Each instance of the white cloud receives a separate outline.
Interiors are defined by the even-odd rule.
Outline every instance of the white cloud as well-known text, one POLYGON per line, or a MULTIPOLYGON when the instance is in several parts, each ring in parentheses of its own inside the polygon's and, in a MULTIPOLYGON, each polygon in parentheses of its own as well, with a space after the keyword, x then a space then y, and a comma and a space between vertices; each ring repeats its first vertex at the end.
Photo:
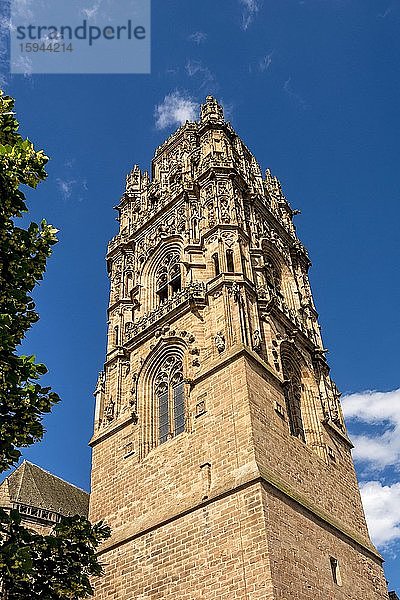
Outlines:
POLYGON ((9 32, 11 28, 11 24, 9 20, 3 17, 0 17, 0 70, 1 68, 0 77, 0 87, 4 89, 8 82, 8 78, 5 73, 8 71, 9 64, 8 55, 8 40, 9 32))
MULTIPOLYGON (((2 16, 0 19, 0 66, 9 70, 10 62, 9 51, 8 46, 9 34, 16 30, 16 26, 11 18, 2 16)), ((32 59, 29 57, 24 55, 20 55, 13 60, 13 67, 18 70, 18 72, 24 75, 24 77, 28 78, 32 75, 33 69, 32 59)), ((13 7, 13 16, 29 17, 33 14, 30 9, 31 2, 27 0, 14 0, 13 7)), ((0 77, 0 83, 2 86, 8 84, 9 78, 3 73, 0 77)))
POLYGON ((396 483, 392 485, 384 486, 378 481, 370 481, 361 484, 360 489, 367 520, 372 540, 377 546, 382 548, 386 547, 400 539, 400 483, 396 483))
POLYGON ((85 18, 90 19, 96 18, 97 15, 101 4, 101 0, 96 1, 92 6, 82 8, 81 11, 85 18))
POLYGON ((259 69, 262 73, 268 70, 272 63, 273 50, 259 60, 259 69))
POLYGON ((12 32, 16 30, 16 26, 15 26, 10 18, 2 16, 1 18, 0 16, 0 29, 2 30, 2 34, 7 34, 8 32, 12 32))
POLYGON ((239 0, 243 10, 242 13, 242 29, 247 30, 250 25, 259 11, 260 7, 259 0, 239 0))
POLYGON ((205 42, 207 38, 207 34, 206 33, 201 31, 198 31, 193 33, 188 36, 188 40, 193 42, 197 44, 198 45, 201 43, 205 42))
POLYGON ((387 392, 368 391, 345 396, 342 400, 343 411, 347 420, 360 422, 370 425, 380 425, 380 431, 356 435, 352 435, 352 439, 355 446, 354 453, 355 460, 365 463, 374 470, 392 466, 400 471, 400 389, 387 392))
POLYGON ((252 74, 266 73, 270 68, 272 64, 273 60, 272 59, 274 51, 272 50, 266 54, 262 56, 257 60, 251 63, 249 63, 248 68, 249 73, 252 74))
POLYGON ((189 59, 186 64, 185 68, 187 73, 189 77, 197 77, 200 82, 200 89, 206 89, 207 94, 215 92, 216 86, 216 81, 215 77, 208 67, 204 66, 202 62, 198 60, 191 60, 189 59))
POLYGON ((32 20, 34 15, 33 8, 35 4, 35 0, 13 0, 12 5, 12 15, 17 18, 24 18, 32 20))
POLYGON ((55 31, 57 32, 53 32, 50 34, 42 34, 40 38, 41 42, 45 42, 43 43, 48 44, 54 43, 55 40, 63 40, 63 36, 60 31, 55 31))
POLYGON ((13 67, 18 70, 18 72, 23 74, 27 78, 31 76, 33 71, 32 59, 27 56, 20 55, 13 62, 13 67))
POLYGON ((68 168, 72 168, 75 164, 76 163, 76 159, 74 158, 68 158, 64 163, 64 167, 68 168))
POLYGON ((177 91, 175 91, 165 96, 165 97, 161 104, 156 106, 155 111, 156 129, 162 129, 176 125, 180 125, 188 121, 195 121, 198 116, 199 106, 197 102, 188 95, 177 91))
POLYGON ((291 77, 290 77, 284 82, 283 89, 286 94, 290 97, 297 103, 299 107, 305 110, 309 108, 306 102, 302 97, 301 95, 294 91, 291 81, 291 77))
POLYGON ((57 178, 57 184, 62 196, 64 200, 68 200, 71 197, 73 188, 76 183, 77 183, 76 180, 62 180, 64 179, 57 178))
POLYGON ((360 490, 368 524, 372 539, 377 546, 385 548, 400 540, 400 482, 393 482, 389 485, 385 485, 380 481, 372 480, 371 473, 376 474, 379 470, 389 467, 400 470, 400 389, 387 392, 367 391, 344 396, 342 400, 343 412, 348 422, 357 422, 370 426, 370 430, 366 433, 351 436, 355 446, 353 453, 355 460, 366 466, 371 480, 360 483, 360 490))
POLYGON ((394 8, 393 5, 386 8, 386 9, 383 13, 379 13, 378 16, 380 18, 385 19, 388 15, 392 13, 394 8))

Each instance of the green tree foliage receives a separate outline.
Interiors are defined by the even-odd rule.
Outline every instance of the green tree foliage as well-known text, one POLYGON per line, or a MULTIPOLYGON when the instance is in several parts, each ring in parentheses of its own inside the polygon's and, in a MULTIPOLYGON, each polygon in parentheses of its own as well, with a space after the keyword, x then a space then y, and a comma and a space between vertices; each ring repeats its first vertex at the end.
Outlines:
POLYGON ((36 364, 33 356, 18 356, 16 350, 30 326, 39 319, 30 293, 38 280, 42 278, 52 246, 56 241, 56 230, 44 221, 39 225, 32 222, 26 230, 17 226, 14 221, 27 211, 24 194, 19 188, 22 183, 34 188, 46 177, 44 167, 49 158, 41 151, 37 152, 29 140, 24 140, 18 133, 18 123, 12 114, 13 100, 1 93, 0 98, 0 469, 4 471, 17 461, 21 454, 16 448, 32 444, 43 437, 42 415, 50 411, 53 404, 59 401, 58 396, 48 388, 44 388, 37 383, 38 377, 47 372, 44 365, 36 364))
POLYGON ((20 514, 14 510, 7 513, 2 510, 1 519, 2 531, 5 541, 0 549, 0 571, 4 594, 4 600, 53 600, 66 599, 75 600, 94 595, 88 576, 99 576, 103 572, 96 556, 95 551, 100 542, 109 536, 108 528, 101 522, 92 526, 86 518, 77 516, 73 517, 65 517, 54 528, 51 535, 40 535, 22 526, 20 514))
MULTIPOLYGON (((41 151, 36 151, 32 143, 18 134, 19 125, 14 116, 14 100, 0 91, 0 472, 5 471, 18 461, 21 454, 18 448, 28 446, 42 438, 44 433, 42 418, 60 400, 57 394, 39 384, 38 379, 48 371, 43 364, 36 363, 34 356, 17 355, 17 349, 29 329, 39 318, 30 294, 45 272, 47 260, 55 243, 57 230, 43 220, 40 224, 30 223, 27 228, 17 227, 17 220, 27 212, 26 199, 19 186, 24 185, 34 188, 46 178, 45 166, 49 158, 41 151)), ((64 518, 49 536, 41 536, 21 526, 19 514, 15 511, 8 512, 1 510, 0 515, 0 576, 7 600, 43 599, 48 600, 85 598, 93 593, 88 576, 101 574, 101 567, 95 555, 97 546, 110 535, 109 530, 102 522, 93 526, 83 517, 64 518)))

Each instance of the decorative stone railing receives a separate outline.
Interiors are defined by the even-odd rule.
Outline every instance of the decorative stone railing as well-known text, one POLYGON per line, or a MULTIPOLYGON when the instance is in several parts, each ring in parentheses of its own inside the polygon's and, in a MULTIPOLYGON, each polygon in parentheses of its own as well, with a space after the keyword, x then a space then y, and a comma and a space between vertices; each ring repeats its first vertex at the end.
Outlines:
POLYGON ((23 516, 29 517, 51 522, 56 523, 60 522, 61 518, 61 515, 52 511, 41 508, 31 506, 17 503, 13 507, 23 516))
POLYGON ((186 302, 203 303, 205 302, 205 283, 197 282, 191 284, 177 293, 170 299, 159 306, 142 317, 136 323, 130 322, 126 323, 125 328, 125 341, 130 340, 150 327, 154 323, 156 322, 176 308, 186 302))
POLYGON ((224 156, 211 153, 202 159, 195 173, 197 177, 203 174, 207 170, 213 168, 218 168, 222 167, 232 169, 236 166, 232 160, 228 156, 224 156))
POLYGON ((258 299, 267 303, 267 311, 276 308, 288 318, 295 326, 299 330, 306 336, 314 342, 315 342, 313 333, 306 325, 301 318, 297 315, 295 311, 287 306, 284 300, 280 295, 271 293, 265 286, 259 286, 256 291, 258 299))

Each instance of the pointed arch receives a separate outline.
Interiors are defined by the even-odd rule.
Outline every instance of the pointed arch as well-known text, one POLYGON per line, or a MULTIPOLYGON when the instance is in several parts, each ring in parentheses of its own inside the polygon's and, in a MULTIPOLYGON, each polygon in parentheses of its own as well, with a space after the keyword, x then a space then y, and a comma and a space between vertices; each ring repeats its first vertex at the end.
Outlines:
POLYGON ((264 241, 262 247, 264 258, 264 275, 265 283, 270 292, 280 295, 284 300, 287 306, 292 309, 297 309, 297 303, 295 298, 296 286, 293 272, 281 255, 271 243, 264 241))
POLYGON ((175 437, 184 431, 186 426, 186 400, 185 375, 187 371, 186 358, 186 345, 180 338, 169 338, 159 342, 145 361, 138 377, 138 411, 141 424, 141 455, 145 456, 151 449, 175 437))
POLYGON ((306 442, 306 438, 303 418, 302 395, 302 373, 301 358, 298 352, 288 344, 281 344, 281 359, 284 381, 284 393, 290 434, 306 442))
POLYGON ((175 236, 161 241, 152 255, 144 264, 141 275, 142 297, 142 308, 141 313, 144 314, 152 310, 160 304, 166 301, 181 289, 183 276, 181 263, 183 250, 183 244, 180 236, 175 236))

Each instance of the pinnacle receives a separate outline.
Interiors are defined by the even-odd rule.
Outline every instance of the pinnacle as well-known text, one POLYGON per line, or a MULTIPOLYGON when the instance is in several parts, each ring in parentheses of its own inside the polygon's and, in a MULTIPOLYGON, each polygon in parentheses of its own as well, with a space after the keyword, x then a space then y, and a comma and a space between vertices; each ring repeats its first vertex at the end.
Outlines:
POLYGON ((219 121, 224 120, 223 108, 213 96, 208 95, 204 104, 201 105, 201 122, 219 121))

